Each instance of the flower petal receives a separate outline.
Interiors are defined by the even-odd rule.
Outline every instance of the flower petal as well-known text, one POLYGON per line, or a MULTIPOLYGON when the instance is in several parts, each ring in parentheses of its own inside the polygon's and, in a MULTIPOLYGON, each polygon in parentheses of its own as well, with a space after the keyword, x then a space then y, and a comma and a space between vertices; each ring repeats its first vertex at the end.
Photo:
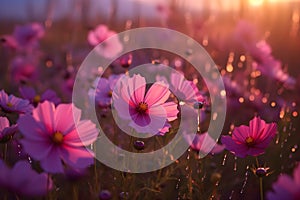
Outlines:
POLYGON ((145 97, 145 101, 148 105, 149 107, 162 104, 166 102, 166 101, 169 97, 171 93, 169 90, 169 86, 162 82, 155 82, 150 88, 147 93, 145 97))
POLYGON ((61 150, 62 156, 63 161, 68 165, 76 169, 81 168, 81 169, 89 166, 93 164, 94 162, 94 155, 92 152, 85 148, 81 148, 75 147, 77 148, 70 147, 65 145, 63 149, 61 150))
POLYGON ((59 148, 54 146, 48 154, 46 158, 45 156, 42 160, 40 160, 41 167, 46 171, 44 172, 55 173, 62 173, 64 172, 62 162, 60 156, 61 158, 61 152, 59 148))
POLYGON ((136 104, 137 104, 144 101, 145 92, 146 86, 146 82, 144 77, 135 74, 132 78, 128 79, 128 90, 130 98, 136 104))
POLYGON ((230 151, 237 156, 243 158, 247 156, 247 152, 248 150, 247 146, 243 144, 239 144, 235 143, 233 139, 229 136, 222 136, 221 138, 221 142, 224 144, 226 149, 230 151))
POLYGON ((265 121, 260 119, 260 117, 254 117, 250 122, 249 124, 250 132, 249 131, 250 135, 248 136, 252 136, 255 139, 259 138, 259 136, 262 132, 266 125, 265 121))
POLYGON ((83 120, 78 123, 77 127, 66 135, 64 137, 64 143, 71 146, 75 147, 79 147, 89 145, 93 143, 97 138, 98 134, 98 130, 96 129, 96 125, 89 120, 83 120))
POLYGON ((166 103, 165 103, 162 105, 166 112, 167 118, 168 121, 172 121, 176 119, 177 119, 177 115, 179 111, 177 108, 178 106, 176 103, 172 102, 168 102, 166 103))
POLYGON ((36 121, 38 121, 42 122, 45 126, 46 129, 49 134, 51 134, 55 131, 54 128, 54 119, 55 107, 53 103, 48 101, 45 101, 37 106, 37 108, 33 110, 33 117, 34 117, 36 121))
POLYGON ((19 142, 21 143, 23 147, 25 152, 29 154, 33 159, 37 160, 41 161, 39 160, 47 159, 47 157, 52 150, 52 143, 51 145, 50 141, 39 141, 23 139, 19 142))
POLYGON ((33 117, 30 115, 24 115, 20 117, 18 121, 18 127, 23 136, 27 139, 31 140, 35 142, 44 141, 48 140, 49 135, 46 132, 44 125, 40 122, 35 121, 33 117))
POLYGON ((232 137, 233 140, 240 143, 245 143, 246 138, 250 136, 250 131, 249 127, 245 126, 246 125, 242 125, 238 127, 237 127, 233 130, 232 137))
POLYGON ((7 118, 5 117, 0 117, 0 132, 5 128, 9 127, 9 122, 7 118))
POLYGON ((75 123, 76 125, 79 121, 81 116, 81 111, 72 104, 60 104, 56 109, 55 113, 54 128, 55 130, 53 131, 61 131, 64 135, 66 134, 75 128, 75 123))

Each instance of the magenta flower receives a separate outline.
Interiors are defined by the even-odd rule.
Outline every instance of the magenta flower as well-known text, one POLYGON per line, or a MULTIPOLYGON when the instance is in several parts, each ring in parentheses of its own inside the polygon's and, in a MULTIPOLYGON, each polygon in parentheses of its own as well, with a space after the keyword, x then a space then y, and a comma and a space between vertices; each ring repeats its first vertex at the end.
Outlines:
POLYGON ((265 149, 269 144, 276 134, 277 124, 273 123, 268 124, 263 120, 258 117, 254 117, 250 122, 249 127, 243 125, 239 127, 237 127, 233 130, 232 137, 228 136, 222 136, 221 140, 227 150, 231 151, 234 154, 239 157, 246 157, 247 155, 256 156, 263 154, 265 151, 265 149))
POLYGON ((112 93, 117 81, 124 75, 111 75, 108 79, 104 78, 97 78, 94 83, 95 83, 96 89, 90 89, 88 93, 91 100, 96 102, 96 106, 97 105, 102 108, 106 108, 106 107, 110 106, 111 103, 112 93))
POLYGON ((60 98, 57 97, 56 93, 52 90, 49 89, 45 91, 42 95, 37 94, 35 90, 31 87, 24 86, 24 87, 19 88, 20 93, 23 98, 29 100, 32 104, 36 105, 39 103, 41 103, 47 100, 52 102, 56 105, 57 105, 61 102, 60 98))
POLYGON ((67 165, 75 169, 79 168, 80 169, 87 167, 93 163, 93 153, 86 149, 84 146, 92 144, 97 139, 98 132, 94 124, 88 120, 84 120, 80 121, 81 111, 72 104, 61 104, 56 107, 50 102, 46 101, 39 104, 33 111, 33 115, 22 115, 18 121, 20 133, 21 132, 25 138, 20 141, 25 151, 34 159, 40 161, 41 166, 46 172, 55 173, 64 173, 64 165, 67 165))
POLYGON ((38 75, 38 71, 34 61, 29 58, 21 57, 17 57, 12 61, 11 68, 12 68, 11 73, 12 80, 17 83, 28 82, 28 81, 33 82, 36 80, 37 80, 38 75))
POLYGON ((1 90, 0 93, 0 108, 6 112, 14 112, 22 114, 27 113, 31 113, 33 107, 28 100, 24 100, 20 98, 18 98, 12 95, 7 96, 9 95, 3 90, 1 90))
POLYGON ((0 160, 0 187, 1 187, 9 191, 9 192, 24 196, 41 196, 47 194, 48 191, 52 189, 53 185, 51 178, 49 178, 45 172, 40 174, 35 171, 31 169, 31 167, 29 163, 25 161, 20 161, 16 163, 12 169, 8 168, 2 160, 0 160))
POLYGON ((196 135, 193 141, 192 139, 192 135, 186 134, 185 135, 184 134, 185 138, 190 145, 191 149, 196 150, 194 151, 200 152, 206 154, 210 153, 215 154, 220 153, 224 150, 225 146, 223 145, 217 144, 215 140, 206 132, 201 134, 196 134, 196 135))
POLYGON ((172 121, 176 119, 178 111, 177 106, 174 102, 166 102, 170 95, 169 86, 161 82, 155 82, 146 93, 146 83, 145 78, 139 75, 134 75, 135 76, 131 77, 126 76, 118 82, 115 89, 113 93, 113 105, 117 112, 120 117, 126 120, 130 120, 129 126, 133 127, 138 133, 144 133, 157 134, 164 126, 166 121, 172 121))
POLYGON ((96 46, 96 51, 101 55, 106 58, 113 58, 123 50, 123 46, 118 37, 109 38, 112 36, 116 34, 116 32, 109 30, 107 26, 102 24, 98 26, 93 30, 89 31, 88 36, 88 41, 90 45, 95 46, 96 46), (97 45, 101 43, 103 43, 103 45, 101 46, 97 46, 97 45), (106 39, 110 38, 110 40, 106 39))
POLYGON ((14 134, 16 133, 17 129, 17 125, 14 125, 10 126, 8 119, 5 117, 0 117, 0 142, 6 142, 11 139, 14 134))
POLYGON ((267 196, 267 199, 272 200, 280 200, 284 199, 295 200, 299 200, 300 198, 300 165, 298 165, 298 167, 294 170, 293 177, 292 179, 289 175, 284 174, 279 176, 279 177, 276 183, 274 183, 272 187, 273 191, 269 191, 266 196, 267 196))

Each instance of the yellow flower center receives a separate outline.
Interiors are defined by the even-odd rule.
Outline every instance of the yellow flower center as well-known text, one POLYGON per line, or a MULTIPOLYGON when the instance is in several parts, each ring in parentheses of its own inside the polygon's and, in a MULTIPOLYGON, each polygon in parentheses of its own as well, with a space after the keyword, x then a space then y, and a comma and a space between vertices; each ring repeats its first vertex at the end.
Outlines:
POLYGON ((39 103, 41 100, 41 96, 40 95, 36 95, 33 99, 34 104, 35 103, 39 103))
POLYGON ((148 109, 148 104, 144 102, 140 102, 137 107, 137 109, 136 107, 137 112, 141 113, 145 113, 148 109))
POLYGON ((59 131, 56 131, 52 136, 52 141, 56 144, 58 145, 62 143, 64 138, 63 134, 59 131))
POLYGON ((13 104, 10 102, 9 101, 6 105, 9 107, 13 107, 13 104))
POLYGON ((111 89, 108 93, 108 96, 111 97, 112 97, 112 93, 111 89))
POLYGON ((254 139, 250 136, 248 137, 247 137, 245 141, 248 147, 249 146, 250 147, 254 145, 254 139))

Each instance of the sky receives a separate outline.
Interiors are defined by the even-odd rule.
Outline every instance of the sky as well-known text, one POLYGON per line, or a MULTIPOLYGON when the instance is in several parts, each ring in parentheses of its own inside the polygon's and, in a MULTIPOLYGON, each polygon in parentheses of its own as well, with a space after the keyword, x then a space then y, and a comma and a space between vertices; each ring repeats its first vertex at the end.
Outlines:
MULTIPOLYGON (((136 10, 139 9, 141 14, 145 16, 155 16, 155 5, 163 2, 167 4, 173 0, 102 0, 1 0, 0 13, 0 20, 15 19, 19 20, 23 19, 27 21, 36 19, 41 20, 45 19, 47 15, 52 14, 55 18, 59 18, 66 16, 74 15, 74 10, 76 10, 76 2, 88 2, 89 8, 89 16, 100 12, 103 14, 108 15, 111 7, 111 2, 116 1, 119 6, 118 12, 118 16, 127 17, 133 17, 137 14, 136 10), (51 10, 51 5, 53 9, 51 10)), ((239 9, 240 0, 176 0, 183 9, 198 11, 204 9, 234 11, 239 9)), ((292 1, 300 1, 300 0, 243 0, 248 2, 250 6, 260 6, 265 1, 273 3, 292 1)))

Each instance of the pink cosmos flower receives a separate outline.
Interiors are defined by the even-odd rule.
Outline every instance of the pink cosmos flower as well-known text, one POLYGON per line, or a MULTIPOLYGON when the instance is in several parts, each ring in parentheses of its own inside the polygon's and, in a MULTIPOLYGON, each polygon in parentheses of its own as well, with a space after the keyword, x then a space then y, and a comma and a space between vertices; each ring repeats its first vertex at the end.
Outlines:
POLYGON ((53 185, 51 178, 49 178, 45 172, 40 174, 35 171, 31 169, 31 167, 29 163, 25 161, 20 161, 16 163, 12 169, 8 168, 2 160, 0 160, 0 188, 3 188, 13 193, 24 196, 41 196, 47 194, 48 191, 52 189, 53 185))
POLYGON ((116 88, 113 93, 113 105, 117 112, 120 117, 126 120, 130 120, 129 125, 135 129, 139 133, 144 133, 157 134, 160 129, 164 127, 166 121, 172 121, 176 119, 178 111, 177 106, 174 102, 166 102, 171 94, 167 85, 161 82, 155 82, 146 93, 146 82, 144 77, 135 74, 131 77, 125 76, 117 83, 116 88))
POLYGON ((206 132, 201 134, 196 134, 196 135, 193 141, 191 135, 187 134, 185 134, 185 138, 188 142, 190 145, 191 149, 196 150, 194 151, 200 152, 206 154, 210 153, 215 154, 220 153, 224 150, 225 146, 223 145, 217 144, 215 140, 206 132))
POLYGON ((0 117, 0 143, 2 142, 6 142, 16 133, 17 129, 17 125, 14 125, 10 126, 9 123, 8 119, 5 117, 0 117))
POLYGON ((1 90, 0 93, 0 108, 6 112, 14 112, 22 114, 27 113, 31 113, 33 107, 28 100, 24 100, 20 98, 18 98, 12 95, 7 96, 9 95, 3 90, 1 90))
POLYGON ((90 45, 95 46, 96 46, 96 51, 101 55, 106 58, 113 58, 123 50, 123 46, 118 37, 114 37, 110 38, 112 36, 116 34, 116 32, 109 30, 107 26, 101 24, 98 26, 93 30, 89 31, 88 36, 88 41, 90 45), (103 43, 103 45, 99 46, 96 45, 103 43), (106 39, 111 38, 108 40, 106 39))
POLYGON ((38 75, 38 71, 36 67, 36 66, 32 60, 24 57, 16 57, 12 62, 11 66, 12 64, 11 76, 14 82, 18 83, 23 82, 29 82, 27 81, 33 82, 37 79, 38 75))
POLYGON ((166 81, 168 80, 164 77, 157 77, 157 81, 161 81, 159 80, 167 82, 165 83, 169 82, 169 87, 170 89, 179 101, 182 101, 186 103, 191 103, 200 102, 198 101, 204 102, 204 97, 201 95, 199 90, 195 84, 191 81, 186 80, 183 74, 177 73, 171 73, 170 77, 170 81, 166 81))
POLYGON ((86 149, 84 146, 92 144, 97 139, 98 132, 94 124, 88 120, 80 120, 81 115, 81 111, 72 104, 59 104, 56 108, 52 102, 46 101, 37 106, 33 111, 33 115, 23 115, 18 121, 20 133, 21 132, 25 138, 20 141, 25 151, 34 159, 40 161, 41 166, 46 172, 55 173, 64 173, 64 164, 75 169, 79 168, 80 169, 87 167, 93 163, 93 153, 86 149))
POLYGON ((108 79, 104 78, 97 78, 94 83, 96 89, 90 89, 88 93, 88 94, 92 101, 96 101, 96 105, 97 105, 102 108, 106 108, 106 107, 110 106, 111 102, 112 93, 117 81, 124 75, 111 75, 108 79))
POLYGON ((274 191, 269 191, 266 196, 267 196, 267 199, 272 200, 280 200, 284 199, 295 200, 299 200, 300 198, 300 165, 298 165, 294 171, 293 176, 293 178, 292 178, 288 175, 284 174, 279 176, 279 177, 276 183, 274 183, 272 188, 273 190, 274 191))
POLYGON ((228 136, 222 136, 221 140, 227 150, 231 151, 234 154, 239 157, 246 157, 247 155, 256 156, 260 155, 264 153, 265 149, 269 144, 276 134, 277 124, 273 123, 268 124, 263 120, 258 117, 254 117, 250 122, 249 127, 243 125, 239 127, 237 127, 233 130, 232 137, 228 136))
POLYGON ((32 87, 24 86, 19 88, 19 91, 22 97, 28 100, 33 104, 36 105, 45 101, 46 100, 53 102, 56 106, 57 105, 59 104, 61 100, 59 99, 54 91, 49 89, 44 92, 44 93, 40 95, 36 93, 36 92, 32 87))

